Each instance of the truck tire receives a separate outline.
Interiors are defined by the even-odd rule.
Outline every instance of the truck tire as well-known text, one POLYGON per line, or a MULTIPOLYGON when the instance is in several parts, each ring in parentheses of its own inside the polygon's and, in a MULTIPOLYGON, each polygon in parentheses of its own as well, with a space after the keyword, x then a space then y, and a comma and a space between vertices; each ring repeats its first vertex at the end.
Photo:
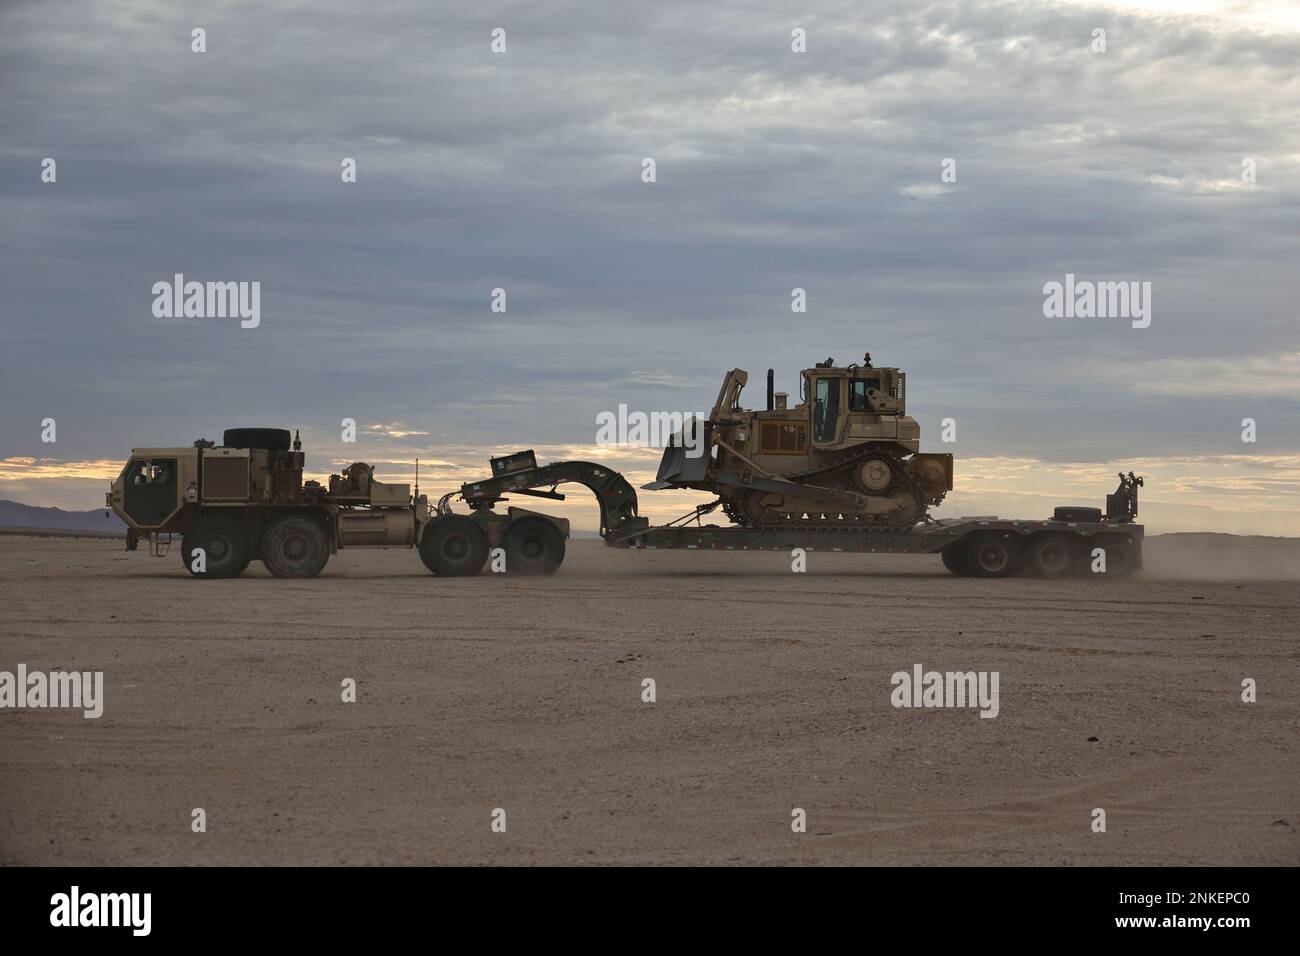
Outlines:
POLYGON ((479 523, 463 515, 451 515, 435 518, 426 528, 418 546, 421 560, 433 574, 440 576, 471 576, 479 573, 488 557, 490 546, 487 532, 479 523))
POLYGON ((289 451, 292 439, 291 432, 285 429, 267 428, 233 428, 225 430, 223 437, 223 447, 236 448, 262 449, 276 451, 289 451))
POLYGON ((211 579, 236 577, 245 570, 249 562, 249 547, 246 535, 238 521, 231 517, 217 514, 207 514, 199 517, 184 533, 182 539, 182 564, 196 578, 211 579), (194 553, 195 549, 203 549, 205 568, 202 572, 194 570, 194 553))
POLYGON ((1085 522, 1092 523, 1101 521, 1102 513, 1100 509, 1091 507, 1077 507, 1061 506, 1054 509, 1053 520, 1072 523, 1085 522))
POLYGON ((515 520, 507 529, 504 540, 507 573, 526 575, 549 575, 555 573, 563 561, 565 554, 565 542, 562 534, 555 524, 547 519, 535 516, 527 516, 515 520))
MULTIPOLYGON (((1137 549, 1124 537, 1112 535, 1103 535, 1093 539, 1091 548, 1102 547, 1105 553, 1105 576, 1112 578, 1128 577, 1136 571, 1137 559, 1137 549)), ((1091 562, 1088 568, 1091 572, 1091 562)))
POLYGON ((1072 536, 1061 534, 1035 534, 1027 542, 1027 564, 1032 573, 1043 578, 1060 578, 1069 574, 1075 565, 1079 549, 1072 536))
POLYGON ((1000 578, 1009 575, 1015 565, 1017 557, 1016 541, 1008 535, 990 534, 982 534, 973 538, 967 546, 971 571, 975 576, 987 578, 1000 578))
POLYGON ((940 553, 942 561, 946 569, 957 576, 970 576, 968 555, 965 548, 960 546, 948 547, 940 553))
POLYGON ((328 537, 318 521, 308 515, 291 515, 277 519, 267 528, 262 539, 261 558, 264 564, 273 575, 280 578, 309 578, 317 576, 325 566, 330 556, 330 549, 328 537))

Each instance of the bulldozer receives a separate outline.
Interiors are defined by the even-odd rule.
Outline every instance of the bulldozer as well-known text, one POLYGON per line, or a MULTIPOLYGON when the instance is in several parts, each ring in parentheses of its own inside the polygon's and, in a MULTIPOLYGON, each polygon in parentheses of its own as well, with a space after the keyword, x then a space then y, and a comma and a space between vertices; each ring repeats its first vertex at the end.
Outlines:
POLYGON ((727 373, 708 420, 691 420, 665 449, 655 481, 642 487, 651 490, 681 488, 714 492, 725 514, 737 526, 753 528, 786 528, 905 529, 926 520, 929 507, 939 504, 953 485, 953 455, 920 452, 920 427, 906 412, 906 374, 897 368, 874 367, 868 352, 862 362, 839 366, 830 358, 800 372, 800 403, 790 408, 787 394, 774 392, 774 370, 768 369, 766 410, 742 409, 739 398, 749 376, 742 368, 727 373))

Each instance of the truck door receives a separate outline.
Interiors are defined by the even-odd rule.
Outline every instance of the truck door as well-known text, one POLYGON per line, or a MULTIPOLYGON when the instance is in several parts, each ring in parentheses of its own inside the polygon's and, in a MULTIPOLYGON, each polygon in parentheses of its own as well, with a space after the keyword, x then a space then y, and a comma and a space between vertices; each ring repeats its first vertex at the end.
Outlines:
POLYGON ((842 405, 841 394, 843 386, 843 378, 819 376, 814 380, 812 418, 813 444, 824 444, 836 442, 838 436, 842 405))
POLYGON ((138 525, 145 528, 156 527, 168 520, 180 507, 177 492, 177 458, 133 458, 128 462, 123 477, 123 511, 138 525))

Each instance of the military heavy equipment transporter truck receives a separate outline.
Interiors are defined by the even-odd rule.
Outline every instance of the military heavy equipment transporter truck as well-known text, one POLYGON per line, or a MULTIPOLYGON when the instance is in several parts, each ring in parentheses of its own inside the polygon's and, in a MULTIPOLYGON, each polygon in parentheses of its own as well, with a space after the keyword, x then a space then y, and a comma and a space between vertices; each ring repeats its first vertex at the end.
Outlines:
POLYGON ((767 410, 743 410, 738 399, 748 375, 738 368, 727 375, 708 419, 690 422, 669 444, 651 489, 680 488, 714 492, 718 499, 667 525, 653 526, 639 515, 636 491, 620 473, 591 462, 565 461, 539 466, 532 450, 490 460, 492 476, 445 495, 432 510, 417 486, 379 482, 368 464, 357 461, 322 484, 304 479, 301 441, 280 429, 227 429, 222 446, 200 439, 189 448, 137 448, 108 494, 107 504, 127 523, 129 550, 145 537, 155 555, 165 554, 175 534, 182 537, 182 561, 195 577, 235 577, 257 558, 277 577, 313 577, 341 548, 393 546, 415 548, 430 571, 445 576, 477 575, 492 556, 495 568, 511 573, 552 574, 563 562, 568 521, 511 506, 504 515, 493 509, 513 494, 563 501, 558 485, 578 482, 593 492, 601 508, 601 538, 612 547, 938 554, 954 574, 993 577, 1023 572, 1051 578, 1084 571, 1120 577, 1140 568, 1143 528, 1135 522, 1140 478, 1130 472, 1101 508, 1060 507, 1046 520, 1012 520, 987 517, 935 520, 927 512, 953 488, 953 456, 920 451, 920 426, 905 411, 905 373, 872 365, 869 352, 862 363, 838 366, 831 358, 801 373, 801 402, 793 407, 773 387, 773 371, 768 372, 767 410), (703 525, 701 518, 720 507, 732 526, 703 525), (452 513, 452 497, 463 499, 471 514, 452 513))
POLYGON ((303 479, 304 456, 299 438, 280 428, 227 429, 221 445, 201 439, 189 447, 136 448, 107 495, 106 503, 127 525, 127 550, 135 550, 143 538, 155 556, 165 556, 177 535, 181 540, 182 563, 197 578, 237 577, 256 558, 276 577, 304 578, 318 575, 332 554, 349 547, 414 547, 433 574, 452 575, 480 569, 496 547, 514 573, 552 573, 563 560, 568 521, 511 507, 505 515, 487 511, 470 516, 451 515, 445 497, 438 510, 431 513, 426 497, 406 484, 389 484, 374 479, 372 466, 360 461, 330 476, 326 485, 303 479))

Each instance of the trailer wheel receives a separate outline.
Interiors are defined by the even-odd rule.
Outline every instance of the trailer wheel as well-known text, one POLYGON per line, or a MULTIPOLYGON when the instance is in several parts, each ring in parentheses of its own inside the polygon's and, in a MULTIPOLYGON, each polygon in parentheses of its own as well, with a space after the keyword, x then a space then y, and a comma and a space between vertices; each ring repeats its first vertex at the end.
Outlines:
POLYGON ((507 529, 504 540, 507 572, 526 575, 552 575, 560 567, 565 555, 565 542, 562 534, 555 524, 546 519, 534 516, 527 516, 514 521, 507 529))
POLYGON ((309 578, 317 576, 327 563, 330 556, 329 542, 324 531, 318 522, 305 515, 289 515, 273 522, 263 535, 261 558, 268 570, 275 576, 281 578, 309 578))
POLYGON ((468 576, 478 574, 488 557, 490 545, 486 531, 480 524, 463 515, 452 515, 435 518, 425 530, 419 544, 419 550, 422 561, 433 574, 441 576, 468 576))
POLYGON ((985 534, 974 537, 969 546, 969 558, 973 573, 977 576, 988 578, 998 578, 1007 576, 1013 568, 1016 557, 1015 541, 1008 536, 992 534, 985 534))
POLYGON ((1031 537, 1028 543, 1028 565, 1035 575, 1045 578, 1058 578, 1066 576, 1074 566, 1077 550, 1068 536, 1060 534, 1038 534, 1031 537))
POLYGON ((1130 576, 1136 569, 1137 560, 1136 550, 1129 541, 1121 537, 1111 536, 1102 536, 1094 539, 1093 547, 1101 546, 1104 550, 1105 556, 1105 576, 1109 577, 1118 578, 1130 576))
POLYGON ((968 554, 965 548, 959 545, 947 548, 939 553, 946 569, 957 576, 969 576, 971 572, 969 566, 968 554))
POLYGON ((199 517, 182 536, 182 564, 194 577, 208 579, 237 577, 249 564, 249 548, 243 529, 237 521, 225 515, 210 514, 199 517), (194 552, 198 548, 204 552, 204 571, 194 571, 194 552))

